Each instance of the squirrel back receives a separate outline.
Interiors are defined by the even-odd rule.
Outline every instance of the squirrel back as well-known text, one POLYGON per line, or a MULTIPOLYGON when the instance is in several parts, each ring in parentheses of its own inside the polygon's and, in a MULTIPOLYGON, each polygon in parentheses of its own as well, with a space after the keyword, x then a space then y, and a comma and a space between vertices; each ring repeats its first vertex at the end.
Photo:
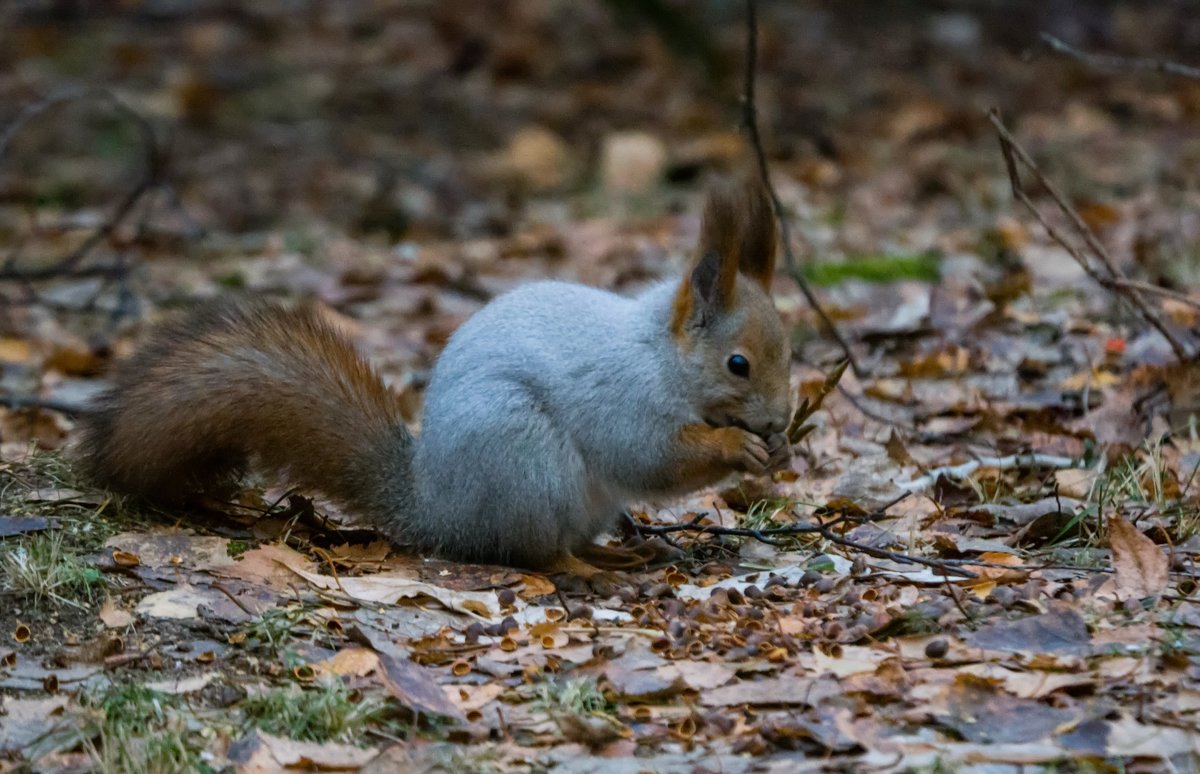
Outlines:
POLYGON ((288 309, 269 302, 219 303, 157 327, 137 353, 117 370, 111 386, 83 417, 77 457, 83 473, 93 481, 113 489, 171 502, 194 491, 220 489, 232 483, 250 465, 302 487, 318 490, 342 504, 373 515, 375 523, 394 536, 392 513, 406 508, 411 497, 406 477, 412 439, 403 421, 398 400, 346 338, 311 306, 288 309))

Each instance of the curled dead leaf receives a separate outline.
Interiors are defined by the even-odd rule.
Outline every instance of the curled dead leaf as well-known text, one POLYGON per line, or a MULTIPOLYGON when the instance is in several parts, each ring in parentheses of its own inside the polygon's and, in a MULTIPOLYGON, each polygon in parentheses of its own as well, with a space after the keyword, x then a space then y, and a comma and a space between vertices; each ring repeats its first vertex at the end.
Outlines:
POLYGON ((1168 584, 1169 561, 1166 553, 1134 526, 1118 514, 1111 514, 1107 521, 1115 575, 1116 594, 1119 599, 1140 599, 1160 596, 1168 584))

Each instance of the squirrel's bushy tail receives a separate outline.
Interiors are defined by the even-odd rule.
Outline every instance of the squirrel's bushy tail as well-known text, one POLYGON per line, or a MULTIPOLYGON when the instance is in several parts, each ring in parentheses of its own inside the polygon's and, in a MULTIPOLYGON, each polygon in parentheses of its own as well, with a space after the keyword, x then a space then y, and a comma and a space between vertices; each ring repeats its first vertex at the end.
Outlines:
POLYGON ((397 398, 345 337, 312 308, 286 309, 269 303, 225 304, 213 306, 156 329, 134 357, 118 369, 113 387, 101 395, 82 420, 82 437, 76 454, 83 473, 103 487, 160 500, 170 500, 222 483, 251 465, 303 488, 316 490, 362 513, 395 538, 399 530, 398 518, 412 496, 409 473, 412 439, 403 421, 397 398))

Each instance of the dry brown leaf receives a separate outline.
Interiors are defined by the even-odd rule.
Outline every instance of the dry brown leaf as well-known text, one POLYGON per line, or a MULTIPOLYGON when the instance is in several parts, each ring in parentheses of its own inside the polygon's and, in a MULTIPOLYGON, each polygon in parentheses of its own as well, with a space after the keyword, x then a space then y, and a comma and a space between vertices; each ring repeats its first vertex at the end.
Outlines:
POLYGON ((23 339, 7 337, 0 339, 0 362, 18 364, 28 363, 33 357, 34 351, 30 341, 23 339))
POLYGON ((364 766, 377 756, 378 752, 375 748, 360 748, 349 744, 304 742, 273 736, 261 731, 255 731, 248 737, 234 744, 229 751, 229 757, 239 774, 264 774, 297 770, 352 771, 364 766))
POLYGON ((480 685, 446 685, 442 687, 448 699, 456 704, 461 712, 466 713, 479 710, 486 705, 500 696, 507 689, 504 685, 497 683, 487 683, 480 685))
POLYGON ((131 613, 119 607, 112 597, 107 597, 98 613, 99 619, 109 628, 123 628, 130 625, 134 620, 131 613))
POLYGON ((556 589, 555 585, 546 576, 527 574, 520 574, 521 584, 517 593, 523 599, 527 600, 539 598, 554 593, 556 589))
POLYGON ((829 676, 806 678, 786 675, 758 680, 745 680, 702 692, 699 701, 706 706, 767 705, 777 705, 788 706, 797 705, 816 706, 831 697, 843 695, 838 680, 829 676))
POLYGON ((235 563, 235 559, 229 555, 229 540, 221 537, 195 535, 177 531, 171 532, 149 532, 123 533, 110 538, 105 542, 105 546, 136 556, 141 565, 152 568, 175 566, 185 567, 189 570, 209 570, 227 567, 235 563))
POLYGON ((1072 468, 1055 471, 1054 476, 1057 492, 1064 496, 1083 500, 1087 498, 1093 485, 1097 478, 1097 472, 1085 469, 1072 468))
POLYGON ((231 565, 218 568, 215 574, 225 577, 235 578, 251 583, 264 585, 278 591, 285 591, 295 584, 293 569, 315 572, 316 564, 303 555, 283 543, 263 544, 245 552, 231 565))
POLYGON ((453 591, 409 578, 385 573, 368 576, 337 578, 303 570, 289 564, 284 564, 293 572, 306 580, 314 587, 322 590, 340 592, 358 601, 382 604, 394 604, 400 600, 424 597, 435 600, 447 608, 484 618, 493 618, 501 615, 502 608, 495 592, 475 592, 453 591))
MULTIPOLYGON (((977 574, 979 580, 972 580, 965 582, 967 586, 973 588, 981 583, 989 582, 1003 584, 1024 582, 1028 576, 1028 572, 1024 570, 982 565, 969 565, 964 568, 977 574)), ((1011 567, 1018 567, 1024 564, 1024 560, 1014 554, 1002 552, 988 551, 979 555, 977 559, 990 565, 1003 565, 1011 567)))
POLYGON ((138 614, 145 617, 175 620, 190 620, 198 618, 200 606, 210 599, 213 593, 198 589, 188 584, 181 584, 177 587, 148 595, 138 602, 136 610, 138 614))
POLYGON ((341 650, 331 657, 312 665, 317 671, 342 676, 351 675, 360 677, 369 674, 379 666, 379 658, 377 653, 366 648, 358 647, 349 647, 341 650))
POLYGON ((392 696, 403 705, 418 712, 440 715, 460 721, 464 719, 456 704, 449 700, 442 688, 435 681, 428 670, 410 661, 384 653, 377 653, 380 667, 378 673, 384 685, 392 696))
POLYGON ((1139 530, 1118 514, 1111 514, 1107 521, 1115 575, 1116 595, 1120 600, 1161 596, 1168 583, 1169 560, 1165 552, 1139 530))

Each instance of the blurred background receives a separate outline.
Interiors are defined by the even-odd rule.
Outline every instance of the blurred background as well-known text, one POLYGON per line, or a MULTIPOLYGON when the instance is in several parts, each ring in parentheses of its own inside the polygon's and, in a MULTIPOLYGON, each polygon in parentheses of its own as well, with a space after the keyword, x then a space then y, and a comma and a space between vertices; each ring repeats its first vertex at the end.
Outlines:
MULTIPOLYGON (((55 357, 66 376, 94 375, 153 311, 229 291, 319 298, 352 321, 370 321, 359 333, 387 370, 420 373, 456 325, 493 293, 534 276, 562 276, 616 288, 634 287, 681 265, 697 228, 696 203, 705 178, 751 168, 739 123, 745 34, 742 3, 657 0, 524 0, 512 3, 460 0, 121 0, 6 0, 0 7, 0 211, 0 320, 13 360, 55 357)), ((1200 80, 1143 72, 1110 72, 1047 49, 1042 32, 1085 50, 1187 62, 1200 47, 1200 7, 1192 2, 874 2, 762 0, 757 103, 765 146, 804 269, 836 317, 852 328, 878 305, 878 289, 843 280, 881 272, 884 279, 934 280, 964 255, 978 273, 1023 263, 1025 293, 1057 293, 1081 275, 1015 208, 987 110, 994 106, 1134 276, 1171 287, 1193 286, 1200 267, 1197 177, 1200 154, 1200 80)), ((780 303, 794 321, 811 320, 793 286, 780 284, 780 303)))

